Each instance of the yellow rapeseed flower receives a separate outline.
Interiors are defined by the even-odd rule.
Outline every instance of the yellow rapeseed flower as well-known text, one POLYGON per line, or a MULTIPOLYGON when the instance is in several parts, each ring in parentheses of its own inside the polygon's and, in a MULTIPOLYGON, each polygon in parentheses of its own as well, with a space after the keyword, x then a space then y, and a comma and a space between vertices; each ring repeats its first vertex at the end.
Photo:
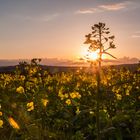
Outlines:
POLYGON ((68 105, 72 104, 71 103, 71 100, 69 99, 68 99, 64 102, 68 105))
POLYGON ((24 93, 24 88, 21 86, 19 86, 16 90, 16 92, 21 94, 24 93))
POLYGON ((21 75, 20 77, 23 82, 25 80, 25 76, 21 75))
POLYGON ((78 115, 81 111, 80 112, 79 107, 77 107, 76 114, 78 115))
POLYGON ((31 102, 27 103, 27 111, 31 111, 34 110, 34 102, 31 102))
POLYGON ((77 92, 75 93, 77 98, 80 99, 81 97, 81 95, 77 92))
POLYGON ((74 99, 75 98, 77 97, 75 93, 76 92, 72 92, 71 94, 70 92, 70 97, 74 99))
POLYGON ((126 95, 129 96, 130 95, 129 91, 126 91, 126 95))
POLYGON ((72 92, 71 94, 70 92, 70 96, 72 99, 76 98, 80 99, 81 97, 81 95, 77 92, 72 92))
POLYGON ((0 116, 4 115, 3 114, 0 110, 0 116))
POLYGON ((64 98, 64 97, 63 93, 59 92, 58 95, 61 99, 62 101, 64 98))
POLYGON ((128 86, 126 90, 126 95, 129 96, 130 94, 131 89, 132 91, 132 86, 128 86))
POLYGON ((41 101, 44 107, 45 106, 46 107, 49 101, 46 99, 41 99, 41 101))
POLYGON ((70 96, 66 93, 65 95, 64 93, 64 97, 67 98, 70 96))
POLYGON ((4 127, 3 126, 3 120, 0 119, 0 128, 4 127))
POLYGON ((17 122, 11 117, 9 117, 8 120, 10 124, 13 128, 19 130, 17 129, 21 129, 20 128, 17 122))
POLYGON ((122 99, 122 95, 118 94, 116 94, 117 100, 121 100, 122 99))

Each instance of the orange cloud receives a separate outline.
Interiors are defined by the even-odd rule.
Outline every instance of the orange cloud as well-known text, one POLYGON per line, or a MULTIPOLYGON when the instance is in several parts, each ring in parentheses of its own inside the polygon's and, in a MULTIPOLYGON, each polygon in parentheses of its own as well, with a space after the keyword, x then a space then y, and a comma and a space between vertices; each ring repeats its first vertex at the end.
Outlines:
POLYGON ((137 31, 130 37, 135 38, 140 38, 140 31, 137 31))
POLYGON ((75 12, 77 14, 90 14, 97 13, 105 11, 115 11, 127 8, 128 5, 133 3, 129 1, 126 1, 124 2, 111 4, 101 5, 98 6, 93 8, 82 9, 75 12))
POLYGON ((99 7, 104 9, 105 10, 113 11, 114 10, 118 10, 126 8, 126 3, 115 3, 117 4, 113 4, 109 5, 111 4, 105 5, 100 5, 99 7))
POLYGON ((132 35, 132 38, 140 38, 140 35, 132 35))
POLYGON ((77 14, 91 14, 99 12, 101 12, 101 10, 97 8, 88 8, 90 9, 85 9, 76 11, 77 14))

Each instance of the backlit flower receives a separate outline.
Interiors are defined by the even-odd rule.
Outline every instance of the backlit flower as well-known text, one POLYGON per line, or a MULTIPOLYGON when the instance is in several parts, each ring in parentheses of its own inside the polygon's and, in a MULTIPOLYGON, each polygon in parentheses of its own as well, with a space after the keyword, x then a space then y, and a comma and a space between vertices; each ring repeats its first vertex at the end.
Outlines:
POLYGON ((20 129, 20 128, 17 122, 11 117, 9 117, 8 120, 10 125, 15 129, 20 129))
POLYGON ((27 111, 31 111, 34 110, 34 102, 31 102, 27 103, 27 111))
POLYGON ((0 115, 1 117, 3 113, 0 111, 0 115))
POLYGON ((16 90, 16 92, 21 94, 24 93, 24 88, 21 86, 19 86, 16 90))
POLYGON ((46 107, 49 101, 46 99, 41 99, 41 101, 44 107, 45 106, 46 107))
POLYGON ((3 126, 3 120, 0 119, 0 128, 4 127, 3 126))
POLYGON ((122 95, 118 94, 116 94, 117 100, 121 100, 122 99, 122 95))
POLYGON ((64 102, 68 105, 72 104, 71 103, 71 100, 69 99, 68 99, 64 102))

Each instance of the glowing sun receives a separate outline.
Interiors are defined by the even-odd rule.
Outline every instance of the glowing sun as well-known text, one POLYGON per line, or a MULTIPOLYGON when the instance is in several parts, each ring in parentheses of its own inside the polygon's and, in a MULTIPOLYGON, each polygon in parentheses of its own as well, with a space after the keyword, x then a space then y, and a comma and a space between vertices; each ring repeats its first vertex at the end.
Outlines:
POLYGON ((89 52, 87 49, 87 48, 83 49, 82 50, 81 55, 85 57, 85 60, 87 58, 92 61, 94 61, 98 59, 99 57, 99 51, 98 50, 93 52, 89 52))
POLYGON ((99 55, 97 51, 93 52, 87 52, 87 55, 90 60, 97 60, 99 57, 99 55))

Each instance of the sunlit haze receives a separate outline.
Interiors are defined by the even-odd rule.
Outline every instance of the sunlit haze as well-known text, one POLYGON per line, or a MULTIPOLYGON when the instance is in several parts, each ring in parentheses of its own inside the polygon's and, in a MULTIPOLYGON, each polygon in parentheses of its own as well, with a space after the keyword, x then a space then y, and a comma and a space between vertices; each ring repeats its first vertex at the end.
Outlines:
MULTIPOLYGON (((76 60, 82 57, 87 53, 85 45, 83 43, 85 40, 85 35, 91 32, 91 26, 98 22, 102 22, 106 23, 106 27, 109 27, 112 35, 115 35, 115 43, 117 48, 111 51, 111 53, 118 58, 122 58, 125 56, 130 58, 140 59, 140 0, 74 0, 25 0, 21 1, 17 0, 0 0, 0 59, 20 59, 43 58, 54 58, 61 59, 76 60)), ((90 57, 94 60, 97 58, 97 54, 93 53, 90 57)), ((109 57, 103 57, 109 59, 109 57)))

